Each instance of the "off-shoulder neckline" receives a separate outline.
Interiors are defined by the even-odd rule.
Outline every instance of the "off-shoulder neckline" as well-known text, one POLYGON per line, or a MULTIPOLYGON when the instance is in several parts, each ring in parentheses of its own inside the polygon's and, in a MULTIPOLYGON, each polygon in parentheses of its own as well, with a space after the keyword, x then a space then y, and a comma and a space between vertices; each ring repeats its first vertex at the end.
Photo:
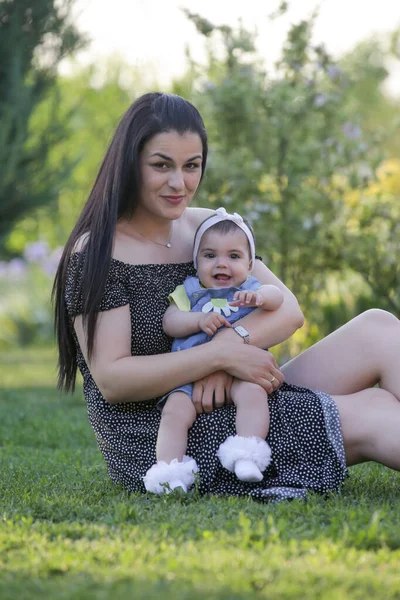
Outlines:
MULTIPOLYGON (((111 263, 115 263, 121 265, 125 267, 162 267, 188 265, 194 265, 193 261, 180 262, 164 263, 139 263, 135 264, 122 261, 111 256, 111 263)), ((74 251, 71 256, 82 254, 83 253, 79 251, 74 251)))
POLYGON ((136 263, 138 264, 128 263, 112 257, 110 261, 128 267, 164 267, 173 266, 190 265, 194 265, 193 261, 180 262, 164 263, 136 263))

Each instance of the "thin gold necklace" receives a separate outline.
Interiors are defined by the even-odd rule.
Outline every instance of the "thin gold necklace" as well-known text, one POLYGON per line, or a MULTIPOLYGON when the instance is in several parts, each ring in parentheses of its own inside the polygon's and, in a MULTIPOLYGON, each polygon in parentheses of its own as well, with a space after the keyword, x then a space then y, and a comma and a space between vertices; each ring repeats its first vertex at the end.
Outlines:
POLYGON ((143 238, 157 245, 162 246, 168 248, 168 249, 172 247, 171 241, 172 239, 172 232, 171 235, 170 240, 166 243, 164 243, 158 242, 149 238, 142 233, 140 232, 138 232, 143 238))

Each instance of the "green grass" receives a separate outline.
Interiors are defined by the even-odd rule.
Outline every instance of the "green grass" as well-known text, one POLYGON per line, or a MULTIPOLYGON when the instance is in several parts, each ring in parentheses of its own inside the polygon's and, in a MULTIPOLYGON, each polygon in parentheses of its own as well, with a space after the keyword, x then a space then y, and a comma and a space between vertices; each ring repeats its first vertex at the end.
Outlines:
POLYGON ((311 495, 308 500, 266 505, 243 499, 200 498, 194 493, 185 497, 175 494, 165 498, 130 495, 110 483, 86 416, 86 409, 79 390, 73 397, 61 397, 54 389, 54 354, 52 350, 34 349, 0 355, 0 599, 80 599, 230 599, 266 598, 349 599, 400 599, 400 475, 377 465, 365 465, 354 468, 341 494, 326 498, 311 495))

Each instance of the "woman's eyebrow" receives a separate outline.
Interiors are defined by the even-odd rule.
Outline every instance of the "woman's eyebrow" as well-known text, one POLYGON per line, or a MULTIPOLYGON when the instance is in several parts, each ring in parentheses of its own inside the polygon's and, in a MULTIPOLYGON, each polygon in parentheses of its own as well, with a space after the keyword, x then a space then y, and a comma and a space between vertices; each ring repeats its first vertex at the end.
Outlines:
MULTIPOLYGON (((156 156, 158 156, 164 159, 169 161, 174 162, 174 161, 172 158, 165 154, 161 152, 154 152, 151 156, 151 157, 156 156)), ((202 154, 197 154, 187 159, 185 162, 189 162, 199 158, 201 159, 202 158, 202 154)))

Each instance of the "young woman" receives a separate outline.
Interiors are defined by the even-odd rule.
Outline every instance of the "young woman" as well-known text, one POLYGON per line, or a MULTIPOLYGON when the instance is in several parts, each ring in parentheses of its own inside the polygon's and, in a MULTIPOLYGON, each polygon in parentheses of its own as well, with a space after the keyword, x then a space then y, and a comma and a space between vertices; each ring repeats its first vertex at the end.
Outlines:
POLYGON ((250 345, 232 328, 217 333, 211 343, 170 354, 171 340, 163 331, 162 322, 170 293, 195 271, 192 260, 193 238, 198 225, 212 212, 189 207, 203 175, 207 157, 207 137, 199 111, 179 96, 154 93, 140 97, 123 116, 105 157, 88 200, 67 243, 58 270, 54 287, 59 356, 59 386, 67 390, 73 389, 77 367, 82 372, 89 417, 112 479, 133 491, 144 491, 143 477, 154 461, 160 414, 156 402, 170 390, 196 380, 193 401, 199 416, 189 433, 188 452, 196 461, 200 471, 200 492, 237 495, 249 494, 258 499, 297 497, 310 489, 322 492, 337 489, 346 475, 346 466, 373 459, 400 470, 400 372, 397 365, 400 354, 400 323, 393 315, 380 311, 368 311, 280 369, 272 355, 262 350, 288 338, 303 322, 303 316, 294 295, 257 259, 252 274, 263 284, 277 285, 285 298, 280 308, 272 312, 257 310, 237 322, 246 330, 250 345), (235 416, 229 392, 233 377, 262 386, 270 397, 270 428, 268 439, 273 457, 262 482, 251 484, 238 481, 232 473, 223 469, 214 453, 223 441, 235 432, 235 416), (382 389, 372 388, 378 382, 382 389))

